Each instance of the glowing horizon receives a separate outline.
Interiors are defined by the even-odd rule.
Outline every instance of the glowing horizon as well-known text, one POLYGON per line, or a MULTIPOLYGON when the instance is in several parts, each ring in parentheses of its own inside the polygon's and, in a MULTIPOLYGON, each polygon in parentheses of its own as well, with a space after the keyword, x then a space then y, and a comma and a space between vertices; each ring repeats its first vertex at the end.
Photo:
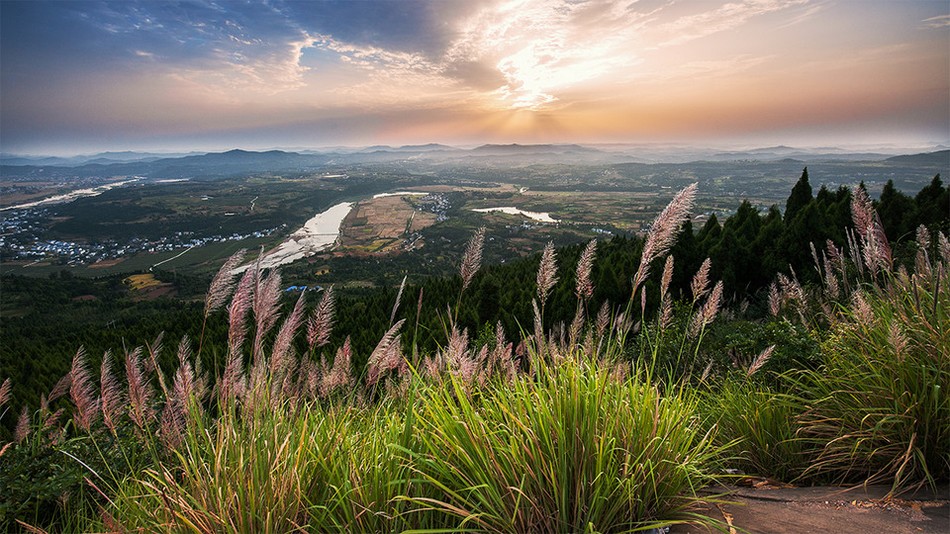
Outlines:
POLYGON ((249 4, 202 2, 1 2, 0 9, 0 148, 5 153, 85 153, 109 150, 180 150, 428 143, 463 145, 486 143, 618 143, 659 142, 822 145, 827 144, 947 144, 950 137, 950 7, 944 0, 912 2, 801 0, 575 2, 569 1, 516 0, 471 2, 274 2, 249 4))

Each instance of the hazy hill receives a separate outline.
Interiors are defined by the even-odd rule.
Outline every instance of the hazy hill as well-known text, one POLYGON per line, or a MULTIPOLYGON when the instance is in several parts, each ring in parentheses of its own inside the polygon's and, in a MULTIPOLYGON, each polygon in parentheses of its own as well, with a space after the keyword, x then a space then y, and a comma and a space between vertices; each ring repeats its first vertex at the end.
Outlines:
POLYGON ((950 164, 950 150, 940 150, 940 151, 910 155, 904 155, 887 158, 886 161, 893 163, 920 165, 945 165, 950 164))

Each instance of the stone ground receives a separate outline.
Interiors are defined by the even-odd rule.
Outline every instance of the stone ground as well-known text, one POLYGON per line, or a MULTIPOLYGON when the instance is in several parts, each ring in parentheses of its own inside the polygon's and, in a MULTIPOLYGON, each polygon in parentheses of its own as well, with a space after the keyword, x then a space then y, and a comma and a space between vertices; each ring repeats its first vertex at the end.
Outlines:
POLYGON ((721 530, 685 525, 673 526, 671 534, 694 534, 714 532, 780 534, 827 533, 914 534, 922 533, 950 534, 950 486, 887 498, 889 486, 873 486, 852 488, 826 487, 791 488, 763 485, 759 487, 724 487, 710 495, 722 494, 721 503, 710 503, 701 513, 722 521, 721 530))

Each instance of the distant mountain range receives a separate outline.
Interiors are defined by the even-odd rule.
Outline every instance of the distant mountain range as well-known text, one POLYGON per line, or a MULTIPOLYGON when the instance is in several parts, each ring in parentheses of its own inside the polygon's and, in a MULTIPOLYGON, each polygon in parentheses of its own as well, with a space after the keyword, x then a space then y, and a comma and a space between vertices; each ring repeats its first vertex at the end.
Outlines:
MULTIPOLYGON (((48 175, 70 174, 83 176, 134 175, 155 178, 210 177, 249 173, 292 171, 311 171, 333 166, 367 163, 417 162, 498 165, 654 163, 677 163, 682 156, 662 160, 664 152, 654 148, 646 150, 631 146, 615 146, 593 147, 574 144, 488 144, 465 149, 435 143, 394 147, 380 145, 356 149, 311 150, 296 152, 279 150, 251 151, 236 149, 223 152, 179 154, 166 154, 131 152, 111 152, 68 158, 0 155, 0 162, 7 173, 28 174, 32 172, 44 172, 48 175)), ((739 151, 720 152, 710 151, 693 153, 691 161, 709 161, 720 162, 742 160, 777 162, 870 161, 909 165, 950 166, 950 150, 898 156, 873 152, 849 152, 832 147, 816 149, 801 149, 785 146, 775 146, 739 151)))

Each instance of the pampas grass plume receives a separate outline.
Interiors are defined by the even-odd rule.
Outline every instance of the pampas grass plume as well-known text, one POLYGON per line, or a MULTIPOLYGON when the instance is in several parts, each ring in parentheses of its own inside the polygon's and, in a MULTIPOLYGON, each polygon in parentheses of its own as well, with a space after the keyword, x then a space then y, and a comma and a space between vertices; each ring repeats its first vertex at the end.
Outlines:
POLYGON ((462 281, 462 291, 464 291, 470 284, 474 276, 480 268, 482 260, 482 255, 485 233, 485 228, 481 227, 475 233, 468 243, 460 265, 460 274, 462 281))

